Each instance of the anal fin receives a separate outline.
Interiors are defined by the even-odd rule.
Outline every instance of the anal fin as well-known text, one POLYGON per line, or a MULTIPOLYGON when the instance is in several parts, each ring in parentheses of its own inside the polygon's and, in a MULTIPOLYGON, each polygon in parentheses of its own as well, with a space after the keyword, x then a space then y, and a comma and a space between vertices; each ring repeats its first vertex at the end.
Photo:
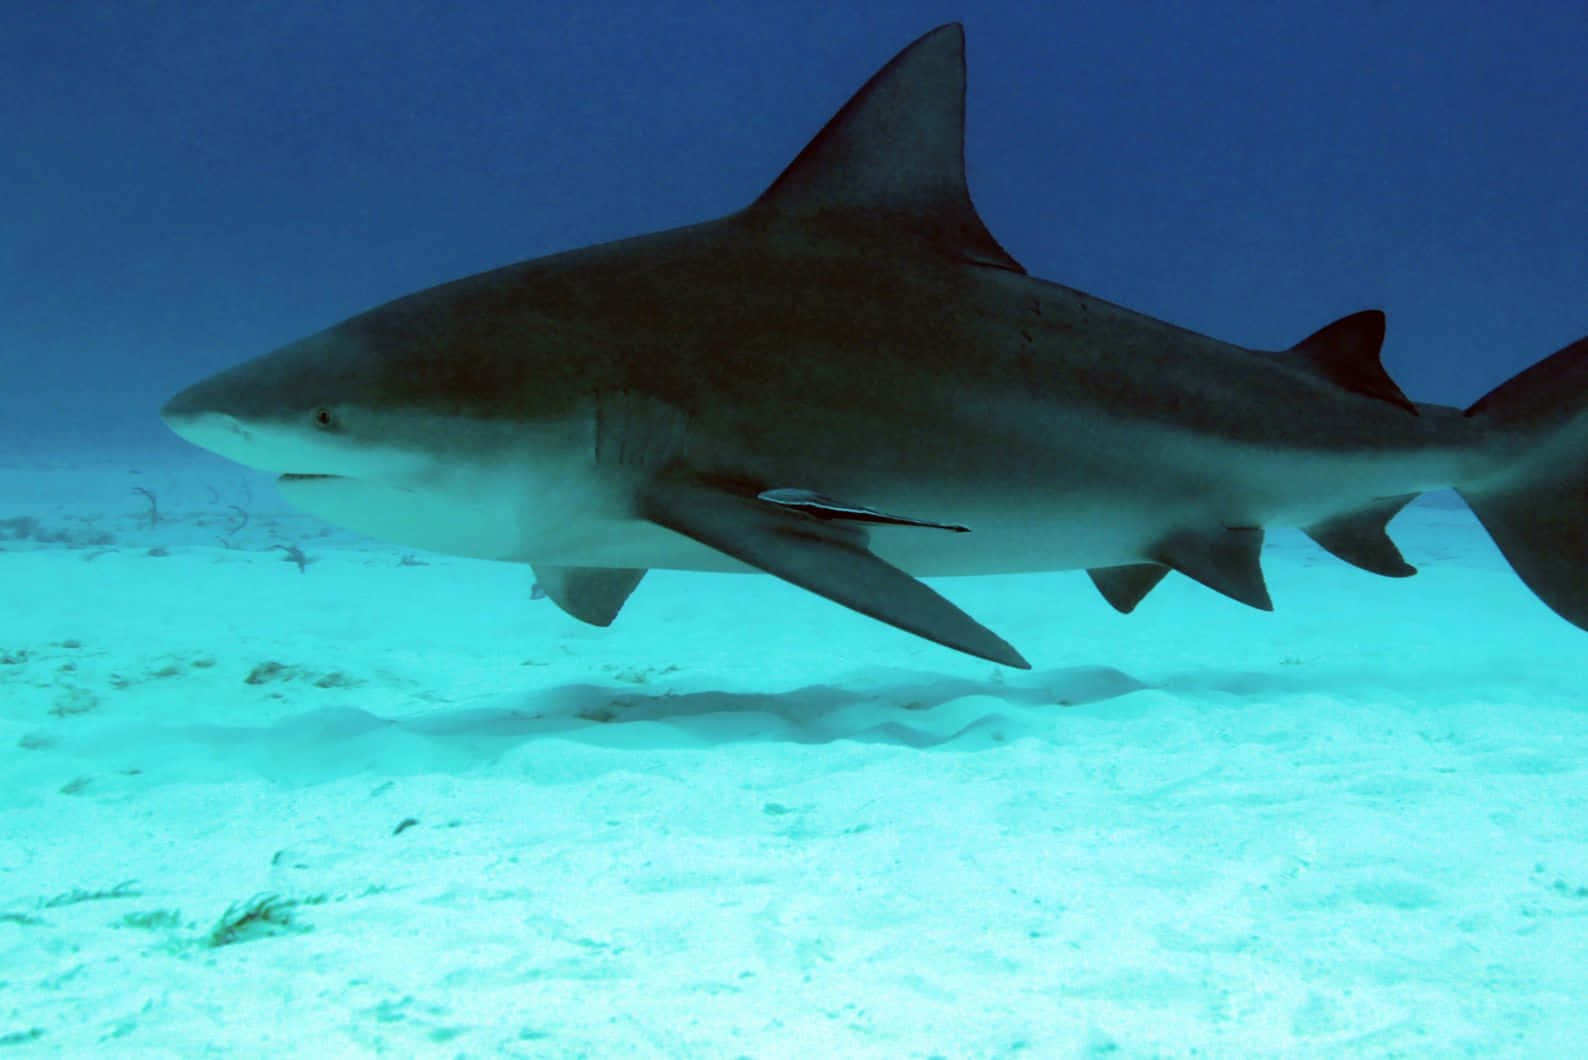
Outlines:
POLYGON ((1352 512, 1330 518, 1304 528, 1304 532, 1316 543, 1338 558, 1367 571, 1389 577, 1406 577, 1416 573, 1418 568, 1408 563, 1386 532, 1387 524, 1419 494, 1414 493, 1379 500, 1352 512))
POLYGON ((643 569, 566 567, 533 565, 537 586, 567 614, 586 623, 604 627, 611 624, 645 573, 643 569))
POLYGON ((1263 529, 1254 527, 1218 528, 1210 530, 1184 530, 1168 536, 1153 550, 1152 559, 1176 570, 1212 589, 1257 609, 1271 611, 1273 607, 1260 567, 1260 555, 1263 539, 1263 529))

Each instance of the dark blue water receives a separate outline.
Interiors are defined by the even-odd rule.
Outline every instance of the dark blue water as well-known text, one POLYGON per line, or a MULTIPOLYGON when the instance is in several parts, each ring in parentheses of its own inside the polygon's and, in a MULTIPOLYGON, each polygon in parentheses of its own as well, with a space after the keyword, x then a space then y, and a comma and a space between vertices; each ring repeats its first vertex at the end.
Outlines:
POLYGON ((749 201, 880 62, 932 24, 963 17, 970 37, 969 162, 973 192, 995 235, 1035 273, 1244 345, 1284 347, 1340 314, 1375 305, 1390 313, 1386 363, 1414 398, 1464 404, 1521 366, 1588 332, 1588 89, 1588 8, 1572 3, 1429 5, 1354 1, 1311 9, 1283 4, 1068 6, 996 4, 746 5, 555 4, 183 5, 177 3, 6 5, 0 13, 0 188, 1 448, 21 455, 167 442, 152 410, 179 384, 407 291, 512 260, 724 213, 749 201))

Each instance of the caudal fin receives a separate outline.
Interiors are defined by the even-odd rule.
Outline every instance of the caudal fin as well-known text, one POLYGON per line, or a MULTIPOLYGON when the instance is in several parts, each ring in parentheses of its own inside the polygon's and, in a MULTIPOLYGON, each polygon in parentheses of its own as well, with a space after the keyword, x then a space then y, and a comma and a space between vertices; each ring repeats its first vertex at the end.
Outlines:
POLYGON ((1568 621, 1588 630, 1588 338, 1584 338, 1538 363, 1492 391, 1466 411, 1466 416, 1480 421, 1501 448, 1517 448, 1513 467, 1483 483, 1458 489, 1519 576, 1540 599, 1568 621))

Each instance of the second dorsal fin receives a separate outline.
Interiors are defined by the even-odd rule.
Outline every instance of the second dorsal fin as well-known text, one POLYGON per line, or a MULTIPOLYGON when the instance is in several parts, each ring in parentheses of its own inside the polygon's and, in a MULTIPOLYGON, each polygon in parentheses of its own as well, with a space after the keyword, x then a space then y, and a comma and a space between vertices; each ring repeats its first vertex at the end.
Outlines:
POLYGON ((1380 355, 1386 328, 1385 316, 1380 310, 1366 310, 1340 319, 1326 326, 1286 351, 1305 360, 1322 376, 1352 392, 1392 403, 1417 416, 1417 407, 1390 377, 1382 366, 1380 355))

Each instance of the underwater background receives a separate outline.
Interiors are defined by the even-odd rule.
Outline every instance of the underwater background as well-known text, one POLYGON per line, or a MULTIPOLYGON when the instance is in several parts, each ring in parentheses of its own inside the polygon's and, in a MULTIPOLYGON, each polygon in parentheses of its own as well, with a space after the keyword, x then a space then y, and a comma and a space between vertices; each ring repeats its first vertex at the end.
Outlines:
POLYGON ((1278 611, 1260 614, 1178 577, 1121 617, 1079 572, 942 580, 936 586, 1019 647, 1036 669, 1019 674, 933 646, 766 577, 652 572, 611 629, 586 628, 532 595, 530 569, 414 552, 330 528, 276 500, 271 482, 171 438, 156 410, 186 383, 409 291, 524 258, 721 215, 751 201, 876 67, 929 27, 966 22, 970 190, 993 235, 1035 274, 1236 344, 1281 349, 1353 310, 1387 310, 1386 368, 1415 400, 1462 405, 1588 331, 1588 6, 1353 1, 1323 8, 1283 4, 394 4, 72 3, 0 7, 0 1055, 789 1056, 1574 1056, 1588 1036, 1588 637, 1534 600, 1453 494, 1423 497, 1390 530, 1420 575, 1396 582, 1346 567, 1294 531, 1272 532, 1263 562, 1278 611))

